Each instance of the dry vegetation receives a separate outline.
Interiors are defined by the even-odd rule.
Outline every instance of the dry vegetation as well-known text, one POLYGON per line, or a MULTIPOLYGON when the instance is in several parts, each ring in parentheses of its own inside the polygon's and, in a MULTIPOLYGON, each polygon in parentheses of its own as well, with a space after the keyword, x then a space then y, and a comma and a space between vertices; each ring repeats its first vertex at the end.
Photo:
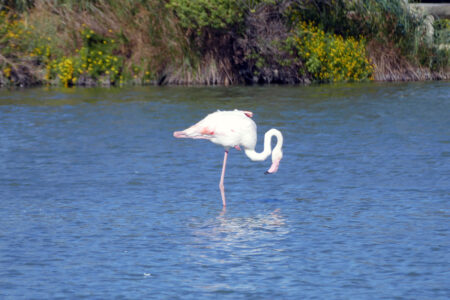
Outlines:
MULTIPOLYGON (((349 81, 374 79, 383 81, 449 79, 449 50, 429 43, 426 33, 426 16, 406 11, 402 1, 289 0, 244 0, 236 1, 226 0, 198 1, 176 0, 111 1, 101 0, 0 0, 0 85, 62 84, 67 85, 182 84, 302 83, 339 80, 349 81), (302 38, 315 39, 315 34, 308 34, 309 27, 301 26, 303 21, 311 22, 330 39, 352 40, 366 45, 366 57, 373 67, 373 73, 367 72, 361 77, 320 77, 312 71, 310 55, 315 55, 314 50, 304 52, 302 38)), ((330 74, 343 74, 338 60, 334 61, 327 56, 327 63, 314 68, 330 74)), ((441 23, 438 38, 448 35, 447 23, 441 23)))

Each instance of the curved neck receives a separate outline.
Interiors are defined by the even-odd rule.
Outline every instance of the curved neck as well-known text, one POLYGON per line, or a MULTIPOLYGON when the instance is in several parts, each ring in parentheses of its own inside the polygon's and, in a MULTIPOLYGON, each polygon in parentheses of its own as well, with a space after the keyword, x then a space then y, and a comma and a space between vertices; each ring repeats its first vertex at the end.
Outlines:
POLYGON ((253 149, 245 149, 245 153, 251 160, 256 161, 263 161, 272 153, 271 142, 272 137, 275 136, 277 139, 277 143, 273 150, 274 151, 281 151, 282 146, 283 142, 283 137, 281 133, 281 132, 276 129, 271 129, 265 133, 264 140, 264 149, 263 151, 259 153, 257 152, 253 149))

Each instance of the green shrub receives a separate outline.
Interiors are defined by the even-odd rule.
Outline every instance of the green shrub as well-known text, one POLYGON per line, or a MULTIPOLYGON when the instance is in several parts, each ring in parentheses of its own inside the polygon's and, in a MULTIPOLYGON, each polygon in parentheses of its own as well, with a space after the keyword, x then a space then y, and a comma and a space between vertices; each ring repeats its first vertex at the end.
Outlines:
POLYGON ((450 67, 450 20, 446 19, 438 20, 434 23, 434 32, 435 50, 431 59, 431 68, 436 70, 445 69, 450 67))
POLYGON ((13 74, 17 71, 18 65, 16 64, 24 62, 28 63, 29 48, 30 48, 27 42, 33 37, 32 32, 26 28, 26 27, 17 15, 13 12, 5 10, 0 10, 0 84, 15 84, 13 74))
POLYGON ((369 39, 376 38, 386 38, 393 39, 397 42, 404 39, 411 39, 415 34, 415 30, 423 21, 423 17, 410 11, 405 1, 401 0, 360 0, 356 1, 338 0, 304 0, 302 1, 295 1, 289 12, 301 17, 302 20, 312 21, 316 24, 318 24, 327 32, 331 32, 345 36, 350 36, 357 37, 361 35, 369 39))
POLYGON ((223 29, 234 24, 241 22, 243 19, 244 12, 240 8, 240 2, 233 0, 170 0, 167 5, 168 8, 173 9, 180 22, 181 26, 187 29, 193 29, 199 31, 203 28, 223 29))
POLYGON ((298 56, 304 60, 307 70, 316 81, 325 82, 348 81, 359 81, 371 78, 373 72, 373 68, 366 57, 365 40, 363 39, 358 40, 352 37, 348 37, 344 39, 341 35, 326 33, 311 22, 299 22, 296 29, 293 32, 293 36, 288 39, 288 45, 292 46, 296 49, 298 56))
POLYGON ((295 27, 295 21, 299 16, 302 20, 311 21, 320 26, 326 32, 330 32, 347 37, 353 37, 357 39, 362 35, 368 41, 376 40, 378 44, 394 45, 395 48, 400 49, 400 54, 414 64, 428 67, 436 71, 444 66, 449 57, 435 46, 429 36, 429 18, 422 13, 409 7, 407 1, 401 0, 360 0, 356 1, 338 0, 303 0, 294 2, 288 13, 295 27))
POLYGON ((29 40, 32 34, 24 25, 19 18, 16 13, 10 13, 4 10, 0 12, 0 45, 1 53, 6 56, 15 56, 19 53, 23 51, 27 50, 27 46, 24 44, 24 40, 29 40))
POLYGON ((109 84, 116 84, 120 78, 122 66, 122 59, 112 54, 116 46, 116 41, 112 38, 108 38, 98 34, 93 30, 83 26, 81 33, 83 44, 81 48, 76 50, 77 54, 69 57, 64 56, 55 58, 48 63, 47 70, 47 80, 57 79, 66 87, 77 83, 81 76, 93 79, 97 79, 102 76, 107 80, 109 84))

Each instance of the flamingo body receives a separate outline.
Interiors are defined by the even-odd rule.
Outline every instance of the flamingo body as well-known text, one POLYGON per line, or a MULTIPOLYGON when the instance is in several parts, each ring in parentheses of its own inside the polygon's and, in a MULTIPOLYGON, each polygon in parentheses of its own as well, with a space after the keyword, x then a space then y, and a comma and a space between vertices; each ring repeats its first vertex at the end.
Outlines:
POLYGON ((251 118, 242 111, 235 110, 233 111, 218 111, 210 114, 194 125, 185 130, 174 133, 174 136, 180 138, 207 139, 214 143, 222 146, 227 150, 237 146, 241 146, 245 149, 255 149, 257 137, 256 134, 256 124, 251 118))
POLYGON ((177 131, 173 133, 174 137, 179 138, 207 139, 216 144, 223 146, 225 150, 221 179, 219 186, 221 190, 223 205, 226 205, 224 189, 223 183, 228 153, 229 149, 234 147, 239 150, 243 149, 246 155, 253 161, 260 161, 264 160, 272 153, 272 165, 266 173, 268 174, 277 172, 279 164, 282 158, 282 148, 283 138, 281 132, 275 129, 270 129, 265 135, 263 152, 259 153, 255 151, 257 139, 257 127, 255 123, 251 118, 254 113, 247 111, 233 110, 235 111, 218 111, 210 114, 200 121, 192 126, 182 131, 177 131), (271 139, 273 135, 277 138, 277 143, 272 151, 271 144, 271 139))

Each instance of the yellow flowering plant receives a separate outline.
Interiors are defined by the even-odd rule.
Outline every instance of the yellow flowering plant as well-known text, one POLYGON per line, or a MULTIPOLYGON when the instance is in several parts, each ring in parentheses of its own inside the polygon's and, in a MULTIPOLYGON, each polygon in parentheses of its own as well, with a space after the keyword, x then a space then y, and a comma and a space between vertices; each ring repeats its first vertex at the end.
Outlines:
POLYGON ((0 78, 4 79, 3 83, 8 84, 14 84, 13 74, 17 74, 17 64, 26 61, 26 57, 29 53, 28 52, 29 46, 27 42, 32 39, 32 35, 18 15, 8 10, 4 9, 0 11, 0 54, 2 55, 0 61, 0 78))
POLYGON ((60 81, 65 86, 71 86, 76 84, 81 77, 96 79, 103 76, 110 84, 114 84, 118 81, 122 66, 122 59, 113 54, 115 44, 113 39, 104 37, 98 34, 93 30, 84 26, 80 32, 82 36, 83 45, 76 51, 76 55, 69 57, 59 57, 51 61, 47 70, 48 73, 47 80, 56 79, 60 81))
POLYGON ((20 49, 21 44, 21 40, 27 33, 17 16, 9 13, 3 9, 0 13, 0 47, 4 55, 12 54, 20 49))
POLYGON ((309 72, 314 80, 321 82, 354 81, 359 81, 372 78, 373 68, 366 56, 365 41, 362 37, 358 40, 352 37, 344 38, 340 35, 326 33, 312 22, 300 21, 292 32, 292 36, 288 40, 288 44, 296 50, 298 56, 304 61, 307 72, 309 72))

